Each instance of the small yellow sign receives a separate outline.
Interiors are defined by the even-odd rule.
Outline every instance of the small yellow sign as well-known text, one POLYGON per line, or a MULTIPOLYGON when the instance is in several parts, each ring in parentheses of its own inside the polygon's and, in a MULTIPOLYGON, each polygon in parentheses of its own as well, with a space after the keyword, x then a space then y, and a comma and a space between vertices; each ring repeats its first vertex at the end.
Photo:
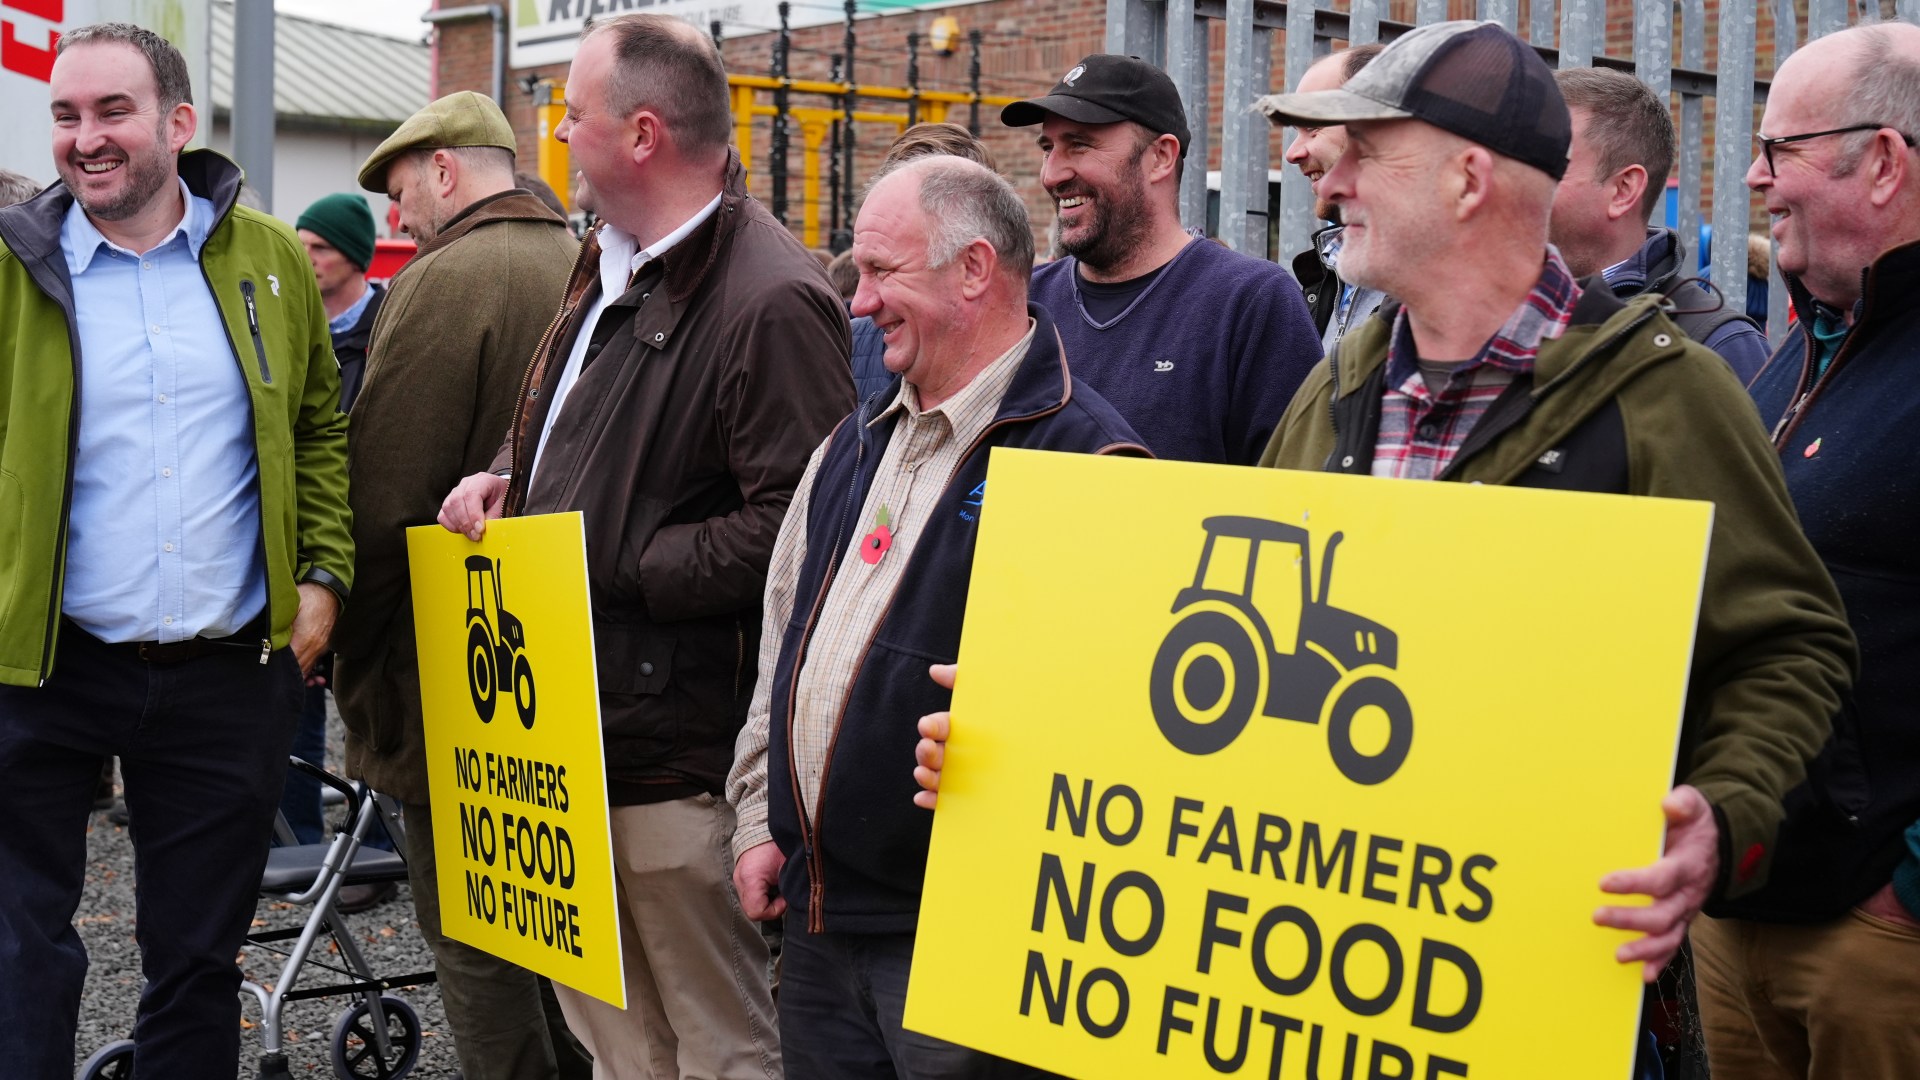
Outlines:
POLYGON ((624 987, 581 515, 570 513, 491 521, 480 544, 435 525, 407 530, 443 930, 449 936, 624 1009, 624 987))
POLYGON ((1713 508, 1699 503, 1000 450, 994 451, 963 640, 953 735, 932 840, 906 1017, 907 1027, 1070 1076, 1410 1080, 1457 1077, 1621 1080, 1632 1068, 1641 998, 1640 967, 1613 960, 1628 934, 1592 925, 1602 875, 1659 857, 1713 508))

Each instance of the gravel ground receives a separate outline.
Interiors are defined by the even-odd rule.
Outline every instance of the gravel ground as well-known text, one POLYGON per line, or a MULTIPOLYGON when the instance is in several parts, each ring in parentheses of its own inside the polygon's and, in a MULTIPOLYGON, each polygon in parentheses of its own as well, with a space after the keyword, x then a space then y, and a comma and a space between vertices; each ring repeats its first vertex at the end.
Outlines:
MULTIPOLYGON (((109 823, 104 811, 93 814, 89 829, 87 886, 74 921, 89 951, 90 967, 82 999, 76 1051, 76 1068, 102 1044, 129 1037, 142 984, 139 953, 134 938, 133 852, 126 829, 109 823)), ((408 887, 402 883, 395 898, 369 911, 345 917, 375 973, 392 974, 432 970, 432 956, 415 921, 408 887)), ((351 1003, 347 998, 323 998, 291 1003, 284 1014, 285 1048, 294 1077, 331 1077, 330 1043, 337 1018, 351 1003)), ((452 1077, 457 1067, 436 986, 397 991, 419 1013, 423 1034, 421 1055, 410 1076, 428 1078, 452 1077)), ((242 993, 241 1052, 236 1075, 241 1080, 255 1078, 262 1049, 259 1002, 250 994, 242 993)), ((261 900, 256 915, 255 928, 300 925, 311 908, 261 900)), ((250 948, 240 965, 251 978, 268 986, 277 982, 281 958, 250 948)), ((330 761, 337 767, 343 756, 338 715, 330 715, 330 761)), ((332 974, 309 963, 300 984, 317 985, 332 974)))

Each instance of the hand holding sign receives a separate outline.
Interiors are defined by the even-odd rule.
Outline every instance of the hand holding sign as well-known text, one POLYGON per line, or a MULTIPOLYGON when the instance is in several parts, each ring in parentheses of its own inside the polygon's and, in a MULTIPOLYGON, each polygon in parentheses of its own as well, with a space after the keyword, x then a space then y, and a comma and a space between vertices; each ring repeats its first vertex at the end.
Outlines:
POLYGON ((485 517, 497 516, 504 479, 483 473, 463 481, 442 511, 442 525, 407 530, 429 784, 443 934, 624 1008, 623 974, 582 521, 578 513, 514 518, 488 528, 485 517), (457 519, 462 491, 477 496, 478 523, 457 519), (476 546, 458 526, 469 524, 483 537, 476 546))
POLYGON ((1710 805, 1696 788, 1680 784, 1661 803, 1668 822, 1664 855, 1648 867, 1609 874, 1599 884, 1608 893, 1650 895, 1654 901, 1648 906, 1608 906, 1595 911, 1594 922, 1599 925, 1645 932, 1646 936, 1618 947, 1616 958, 1622 963, 1645 962, 1642 979, 1651 984, 1678 949, 1690 922, 1703 905, 1718 874, 1718 828, 1710 805))
MULTIPOLYGON (((942 711, 924 716, 918 721, 918 731, 922 737, 916 747, 916 764, 914 775, 916 782, 923 790, 914 794, 914 801, 917 806, 931 810, 936 807, 941 773, 944 763, 945 746, 950 730, 950 712, 942 711)), ((934 681, 945 689, 953 690, 957 674, 957 665, 932 665, 929 672, 934 681)))
POLYGON ((1628 1073, 1641 997, 1638 965, 1665 956, 1712 881, 1713 818, 1694 792, 1675 796, 1666 848, 1644 809, 1670 792, 1712 509, 1701 504, 1002 451, 993 457, 997 512, 982 521, 961 649, 970 672, 953 709, 919 717, 913 796, 934 814, 905 1024, 910 1029, 1071 1076, 1534 1076, 1594 1080, 1628 1073), (1406 573, 1407 553, 1436 546, 1452 554, 1498 550, 1499 572, 1527 587, 1476 590, 1471 604, 1456 603, 1457 582, 1406 573), (1648 892, 1654 902, 1594 926, 1609 892, 1648 892))
POLYGON ((484 534, 486 520, 501 518, 508 485, 507 478, 491 473, 479 473, 464 478, 445 499, 437 520, 446 530, 464 535, 477 543, 484 534))

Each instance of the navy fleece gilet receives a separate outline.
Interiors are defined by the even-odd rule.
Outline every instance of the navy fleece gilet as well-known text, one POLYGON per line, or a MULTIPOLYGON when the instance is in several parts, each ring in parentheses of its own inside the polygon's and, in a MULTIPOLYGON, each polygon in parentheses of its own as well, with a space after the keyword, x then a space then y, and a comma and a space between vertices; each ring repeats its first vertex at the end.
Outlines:
POLYGON ((1884 885, 1907 851, 1901 833, 1920 818, 1920 726, 1914 715, 1920 696, 1920 562, 1914 555, 1914 537, 1920 534, 1920 455, 1912 442, 1920 428, 1920 305, 1920 242, 1886 252, 1873 264, 1864 282, 1862 311, 1823 378, 1814 377, 1807 320, 1813 299, 1797 281, 1788 281, 1802 319, 1749 389, 1766 423, 1774 427, 1783 473, 1804 532, 1833 577, 1859 645, 1860 668, 1849 703, 1833 721, 1832 737, 1808 768, 1807 780, 1789 793, 1767 886, 1715 911, 1764 921, 1807 922, 1834 919, 1884 885))
POLYGON ((1071 378, 1053 326, 1044 311, 1028 306, 1037 323, 1034 339, 992 421, 942 491, 854 679, 824 768, 811 844, 802 822, 788 746, 796 673, 806 654, 812 618, 860 529, 854 518, 863 504, 895 425, 868 426, 869 419, 893 394, 867 400, 830 437, 810 492, 806 549, 771 688, 768 764, 768 821, 772 837, 785 857, 779 891, 815 932, 901 933, 915 930, 932 816, 912 805, 914 750, 920 716, 949 707, 950 694, 930 681, 928 666, 957 660, 991 447, 1008 447, 1081 453, 1146 454, 1134 432, 1109 404, 1077 378, 1071 378))

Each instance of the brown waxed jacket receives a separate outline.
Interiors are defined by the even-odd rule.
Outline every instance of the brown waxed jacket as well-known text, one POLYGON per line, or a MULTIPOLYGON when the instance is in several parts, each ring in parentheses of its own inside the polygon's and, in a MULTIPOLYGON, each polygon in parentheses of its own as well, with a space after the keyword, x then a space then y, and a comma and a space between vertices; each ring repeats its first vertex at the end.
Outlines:
POLYGON ((854 404, 848 361, 850 342, 845 309, 815 259, 746 192, 738 158, 731 156, 719 206, 704 223, 640 273, 590 331, 599 343, 568 395, 537 464, 533 461, 550 398, 598 290, 598 236, 590 236, 523 388, 510 435, 493 468, 512 471, 505 514, 583 512, 597 670, 610 789, 615 803, 647 801, 642 784, 720 793, 754 687, 764 581, 778 529, 812 451, 854 404))
POLYGON ((404 802, 429 802, 405 529, 434 523, 443 499, 465 476, 485 470, 507 428, 524 372, 567 279, 577 246, 564 223, 529 192, 515 190, 480 199, 444 227, 394 278, 373 329, 361 393, 355 402, 349 432, 349 501, 355 511, 356 587, 335 628, 335 695, 347 728, 347 772, 404 802))

